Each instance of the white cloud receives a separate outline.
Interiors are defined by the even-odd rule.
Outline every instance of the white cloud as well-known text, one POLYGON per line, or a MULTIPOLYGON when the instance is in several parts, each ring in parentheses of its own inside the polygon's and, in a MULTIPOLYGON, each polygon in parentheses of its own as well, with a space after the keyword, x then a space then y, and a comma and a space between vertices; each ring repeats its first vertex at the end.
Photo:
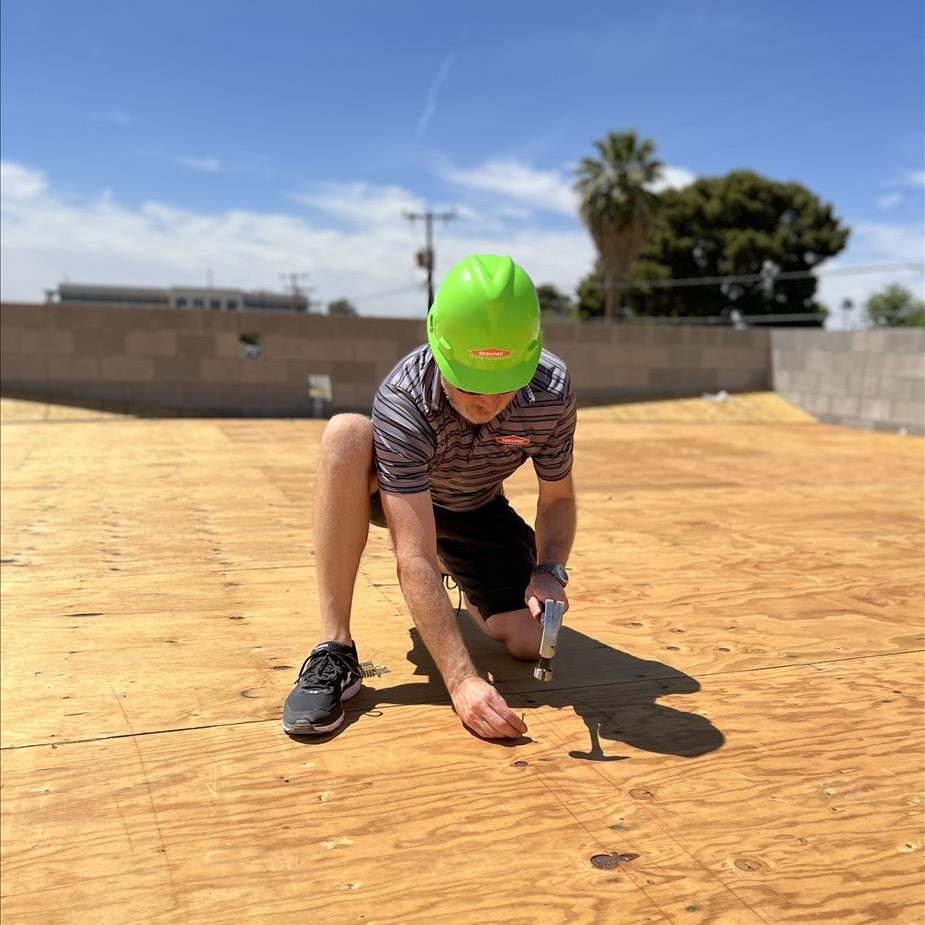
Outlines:
POLYGON ((175 163, 194 170, 204 172, 216 172, 220 170, 222 165, 219 159, 212 157, 196 157, 182 156, 174 159, 175 163))
POLYGON ((663 192, 667 189, 682 189, 696 181, 697 175, 685 168, 667 165, 662 168, 661 176, 659 180, 652 184, 650 188, 652 192, 659 193, 663 192))
POLYGON ((572 181, 559 171, 546 171, 538 170, 512 159, 498 159, 488 161, 468 170, 445 166, 438 169, 439 176, 446 181, 466 189, 490 192, 509 199, 525 203, 533 208, 573 215, 577 215, 578 199, 572 188, 572 181))
POLYGON ((875 202, 878 207, 883 210, 887 210, 891 209, 897 205, 902 201, 902 194, 896 192, 883 195, 876 198, 875 202))
MULTIPOLYGON (((136 209, 104 195, 80 201, 59 194, 40 172, 18 163, 2 162, 0 296, 5 300, 41 301, 43 291, 66 278, 76 282, 147 285, 204 284, 210 270, 216 285, 252 289, 277 288, 280 272, 307 271, 317 299, 328 301, 340 297, 353 298, 363 314, 421 317, 424 298, 419 288, 424 276, 414 265, 414 253, 422 244, 422 230, 401 218, 402 207, 421 208, 422 200, 400 187, 375 187, 362 183, 329 185, 306 197, 316 208, 353 224, 345 231, 321 219, 317 222, 278 213, 237 210, 202 214, 161 202, 149 202, 136 209), (358 297, 404 288, 409 292, 366 302, 358 297)), ((563 289, 572 289, 593 263, 593 247, 584 230, 548 232, 527 227, 514 232, 502 225, 473 232, 473 224, 460 221, 441 226, 437 239, 438 277, 467 253, 509 253, 525 266, 537 282, 551 282, 563 289)))
POLYGON ((921 187, 925 187, 925 170, 908 170, 903 172, 903 184, 921 187))
MULTIPOLYGON (((573 188, 572 171, 539 170, 513 159, 494 159, 467 170, 444 166, 437 169, 441 178, 463 188, 488 192, 535 208, 574 216, 578 216, 579 198, 573 188)), ((670 188, 681 189, 695 181, 698 176, 685 168, 667 165, 663 168, 661 178, 649 188, 658 193, 670 188)))
POLYGON ((418 121, 416 134, 419 138, 423 133, 436 110, 437 97, 441 86, 446 79, 454 61, 456 55, 451 53, 443 62, 429 90, 424 109, 418 121))
POLYGON ((533 228, 497 235, 487 234, 480 236, 466 235, 457 230, 441 236, 438 258, 438 269, 440 274, 444 273, 455 263, 469 254, 485 253, 508 254, 525 268, 536 284, 551 283, 570 294, 592 267, 595 257, 594 246, 583 228, 572 231, 545 231, 533 228))
POLYGON ((42 173, 12 162, 4 161, 0 163, 0 194, 4 200, 16 201, 25 200, 38 196, 46 190, 46 181, 42 173))
POLYGON ((512 219, 518 221, 524 221, 529 220, 532 216, 532 212, 528 209, 512 205, 502 206, 499 210, 499 216, 504 219, 512 219))
POLYGON ((896 269, 858 274, 832 275, 820 274, 816 298, 833 312, 827 322, 827 328, 834 329, 860 326, 864 303, 875 292, 893 283, 897 283, 925 298, 922 270, 913 268, 922 266, 925 249, 925 230, 918 224, 858 223, 852 227, 852 235, 847 248, 836 260, 828 261, 823 265, 826 269, 851 266, 868 266, 882 264, 913 264, 912 269, 896 269), (847 312, 840 307, 847 298, 856 306, 847 312))
POLYGON ((294 194, 291 198, 333 217, 360 226, 373 226, 394 225, 403 220, 403 211, 421 211, 425 206, 424 200, 397 186, 376 187, 362 182, 332 183, 320 185, 313 191, 294 194))
POLYGON ((922 263, 925 256, 925 239, 925 231, 920 224, 901 224, 859 223, 853 226, 854 241, 851 250, 860 251, 865 255, 863 260, 858 260, 859 263, 902 262, 922 263))

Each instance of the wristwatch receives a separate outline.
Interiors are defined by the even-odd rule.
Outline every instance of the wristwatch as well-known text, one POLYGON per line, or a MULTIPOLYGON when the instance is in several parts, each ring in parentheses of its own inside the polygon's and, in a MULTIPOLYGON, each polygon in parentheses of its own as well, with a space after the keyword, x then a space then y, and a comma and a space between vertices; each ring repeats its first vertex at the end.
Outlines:
POLYGON ((532 574, 540 572, 545 572, 551 574, 560 584, 564 588, 567 586, 569 579, 568 573, 563 565, 556 563, 539 563, 534 568, 532 574))

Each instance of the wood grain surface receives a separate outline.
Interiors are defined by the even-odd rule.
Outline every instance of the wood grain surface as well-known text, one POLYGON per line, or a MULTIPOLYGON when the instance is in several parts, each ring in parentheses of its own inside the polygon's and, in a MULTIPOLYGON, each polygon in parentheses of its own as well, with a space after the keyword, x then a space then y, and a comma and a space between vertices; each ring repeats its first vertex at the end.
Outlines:
MULTIPOLYGON (((774 401, 754 402, 735 420, 691 419, 695 406, 653 408, 649 419, 594 408, 580 413, 575 468, 580 508, 568 612, 550 685, 533 681, 530 664, 513 662, 462 613, 461 627, 475 660, 529 725, 527 736, 511 745, 483 742, 463 730, 404 606, 386 531, 372 529, 358 578, 353 621, 361 657, 387 669, 350 702, 343 730, 322 739, 292 740, 279 729, 282 702, 317 634, 311 514, 321 422, 154 420, 5 416, 2 428, 2 914, 4 923, 274 922, 439 923, 895 923, 922 922, 923 440, 815 425, 774 401)), ((527 466, 506 484, 512 503, 532 521, 536 481, 527 466)))

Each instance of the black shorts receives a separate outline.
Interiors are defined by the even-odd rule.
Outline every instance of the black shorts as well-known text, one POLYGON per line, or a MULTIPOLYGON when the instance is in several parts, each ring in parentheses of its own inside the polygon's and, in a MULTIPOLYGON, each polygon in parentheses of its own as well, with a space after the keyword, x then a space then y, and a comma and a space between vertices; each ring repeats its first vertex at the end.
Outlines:
MULTIPOLYGON (((492 502, 472 511, 458 512, 434 505, 438 555, 452 577, 485 620, 495 614, 526 608, 524 597, 536 560, 535 534, 511 506, 503 495, 499 494, 492 502)), ((376 526, 387 527, 379 493, 372 495, 370 521, 376 526)))

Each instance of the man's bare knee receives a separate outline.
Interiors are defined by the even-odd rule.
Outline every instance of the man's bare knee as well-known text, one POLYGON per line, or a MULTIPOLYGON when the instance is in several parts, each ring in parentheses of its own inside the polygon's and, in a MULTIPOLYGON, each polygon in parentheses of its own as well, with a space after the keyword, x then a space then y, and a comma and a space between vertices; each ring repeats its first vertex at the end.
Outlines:
POLYGON ((492 616, 486 622, 486 629, 492 637, 503 644, 513 658, 525 661, 532 661, 538 658, 542 631, 540 627, 530 615, 527 609, 519 611, 509 612, 492 616))
POLYGON ((371 449, 373 438, 373 430, 371 420, 363 415, 346 413, 335 415, 329 420, 323 432, 322 445, 343 446, 368 445, 371 449))
POLYGON ((349 459, 353 464, 365 460, 371 465, 373 450, 373 434, 372 423, 370 419, 358 414, 339 414, 331 418, 322 434, 321 451, 323 458, 333 458, 339 461, 349 459))

